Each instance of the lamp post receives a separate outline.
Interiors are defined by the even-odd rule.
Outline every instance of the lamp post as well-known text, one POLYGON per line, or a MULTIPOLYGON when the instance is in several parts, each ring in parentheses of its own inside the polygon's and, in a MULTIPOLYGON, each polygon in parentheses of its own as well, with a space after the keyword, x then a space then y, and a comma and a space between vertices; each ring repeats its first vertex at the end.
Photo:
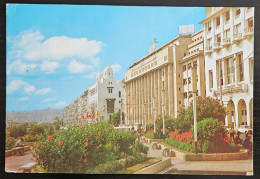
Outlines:
POLYGON ((163 135, 165 135, 165 125, 164 112, 164 108, 165 106, 164 101, 164 97, 165 91, 166 90, 162 89, 162 99, 163 97, 162 102, 162 112, 163 126, 163 135))
POLYGON ((197 123, 196 108, 196 101, 197 85, 197 66, 193 66, 192 69, 192 81, 193 97, 193 109, 194 125, 194 134, 195 150, 196 155, 197 153, 197 123))

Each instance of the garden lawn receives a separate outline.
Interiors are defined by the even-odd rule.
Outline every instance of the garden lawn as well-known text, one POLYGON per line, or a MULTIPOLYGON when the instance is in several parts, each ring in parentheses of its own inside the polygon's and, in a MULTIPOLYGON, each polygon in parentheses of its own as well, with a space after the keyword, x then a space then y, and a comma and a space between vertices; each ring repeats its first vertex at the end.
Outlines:
POLYGON ((153 157, 154 158, 149 158, 149 159, 143 162, 132 166, 122 170, 120 170, 114 173, 117 174, 132 174, 143 168, 147 167, 156 163, 162 160, 161 158, 157 158, 153 157))

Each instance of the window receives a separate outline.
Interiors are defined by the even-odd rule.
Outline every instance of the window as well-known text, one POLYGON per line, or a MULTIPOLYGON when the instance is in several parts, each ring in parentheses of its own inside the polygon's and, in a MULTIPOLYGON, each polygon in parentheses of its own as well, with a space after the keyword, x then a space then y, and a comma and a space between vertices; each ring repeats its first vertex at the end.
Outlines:
POLYGON ((108 88, 108 93, 112 93, 112 88, 108 88))
POLYGON ((183 66, 183 71, 186 71, 186 65, 183 66))
POLYGON ((179 104, 181 104, 181 101, 179 101, 179 104))
POLYGON ((191 84, 191 77, 189 77, 188 80, 188 84, 191 84))
POLYGON ((184 98, 187 98, 187 92, 184 92, 183 95, 184 98))
POLYGON ((188 64, 188 69, 192 68, 191 67, 191 63, 188 64))
POLYGON ((248 28, 252 28, 253 26, 253 18, 251 18, 247 20, 246 23, 246 27, 248 28))
POLYGON ((187 78, 183 79, 183 85, 186 85, 187 83, 187 78))
POLYGON ((236 16, 240 15, 240 8, 237 8, 236 11, 236 16))
POLYGON ((161 72, 163 72, 162 75, 164 78, 164 71, 161 72))
POLYGON ((207 31, 211 31, 211 27, 212 29, 211 25, 211 21, 207 23, 206 22, 207 31))
POLYGON ((224 38, 230 39, 230 29, 228 29, 224 31, 224 38))
POLYGON ((213 88, 213 75, 212 70, 209 70, 209 87, 210 89, 213 88))
POLYGON ((234 66, 234 59, 232 58, 230 58, 226 60, 227 65, 225 66, 227 66, 227 70, 228 84, 231 84, 235 82, 234 66))
POLYGON ((228 11, 226 12, 225 13, 225 21, 229 21, 230 19, 230 12, 228 11))
POLYGON ((218 43, 222 42, 221 41, 221 34, 217 34, 215 37, 215 41, 218 43))
POLYGON ((217 28, 220 24, 220 16, 216 17, 216 26, 217 28))
POLYGON ((193 67, 197 67, 197 61, 194 61, 193 63, 193 67))
POLYGON ((235 29, 235 33, 233 34, 237 34, 241 33, 241 23, 240 23, 236 25, 234 31, 235 29))
POLYGON ((162 81, 163 83, 162 88, 164 91, 164 81, 162 81))
POLYGON ((121 97, 121 91, 119 91, 119 97, 121 97))
POLYGON ((179 92, 180 90, 182 88, 179 88, 179 92))
POLYGON ((242 54, 239 54, 238 56, 239 70, 239 82, 244 81, 244 74, 243 59, 242 54))

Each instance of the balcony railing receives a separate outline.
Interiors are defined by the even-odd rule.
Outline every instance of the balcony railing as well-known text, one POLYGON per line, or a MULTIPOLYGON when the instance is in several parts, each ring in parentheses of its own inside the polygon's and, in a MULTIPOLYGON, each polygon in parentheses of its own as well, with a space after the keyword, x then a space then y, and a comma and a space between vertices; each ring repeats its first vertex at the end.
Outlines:
POLYGON ((229 38, 224 38, 223 41, 222 45, 225 46, 226 45, 230 45, 231 43, 231 39, 229 38))
POLYGON ((239 14, 235 16, 235 20, 240 19, 240 14, 239 14))
POLYGON ((229 24, 230 20, 227 20, 227 22, 226 20, 224 24, 227 25, 229 24))
POLYGON ((203 51, 198 49, 188 52, 185 52, 189 55, 184 56, 182 60, 183 61, 187 60, 187 59, 195 57, 199 55, 203 55, 203 51))
POLYGON ((234 41, 238 41, 242 40, 242 33, 236 33, 238 34, 234 34, 233 37, 234 41))
POLYGON ((206 46, 205 49, 205 53, 208 54, 212 53, 213 51, 212 46, 206 46))
POLYGON ((214 42, 214 48, 213 46, 214 50, 217 50, 221 48, 221 44, 220 46, 221 43, 220 42, 216 42, 215 44, 214 42))
POLYGON ((254 28, 252 27, 248 27, 250 28, 245 29, 245 36, 250 36, 254 34, 254 28))
POLYGON ((220 25, 219 25, 215 27, 215 29, 216 31, 220 29, 220 25))

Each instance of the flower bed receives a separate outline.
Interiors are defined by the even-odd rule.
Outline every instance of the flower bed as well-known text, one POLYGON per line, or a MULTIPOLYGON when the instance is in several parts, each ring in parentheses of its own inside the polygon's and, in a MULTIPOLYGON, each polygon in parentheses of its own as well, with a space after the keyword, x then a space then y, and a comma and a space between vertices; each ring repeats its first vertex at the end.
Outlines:
MULTIPOLYGON (((71 173, 85 173, 88 169, 95 168, 102 164, 107 164, 105 163, 118 160, 121 158, 126 158, 132 155, 134 156, 139 152, 147 153, 148 148, 146 148, 141 144, 136 142, 137 135, 131 131, 117 131, 112 126, 105 122, 99 122, 99 123, 83 126, 72 126, 65 130, 60 131, 51 136, 44 138, 34 147, 36 152, 33 156, 36 162, 40 165, 48 172, 71 173)), ((108 173, 114 170, 113 168, 107 168, 108 173)))

